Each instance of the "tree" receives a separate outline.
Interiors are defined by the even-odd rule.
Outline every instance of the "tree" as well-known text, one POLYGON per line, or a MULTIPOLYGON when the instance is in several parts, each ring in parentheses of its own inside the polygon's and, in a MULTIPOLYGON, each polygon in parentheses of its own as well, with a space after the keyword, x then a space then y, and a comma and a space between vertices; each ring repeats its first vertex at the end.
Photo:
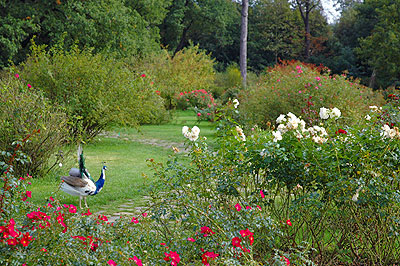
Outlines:
POLYGON ((233 61, 233 59, 238 57, 238 49, 233 53, 232 47, 239 43, 239 36, 237 36, 237 29, 239 25, 240 17, 237 3, 230 0, 173 0, 172 4, 168 7, 168 12, 163 22, 160 26, 161 40, 162 44, 175 54, 185 47, 189 46, 191 42, 199 45, 200 48, 208 51, 218 60, 224 62, 233 61))
POLYGON ((360 47, 356 48, 357 52, 367 65, 371 67, 373 71, 370 84, 371 87, 386 87, 400 82, 400 0, 367 0, 363 3, 364 7, 360 9, 360 14, 366 16, 372 16, 373 20, 376 21, 370 36, 360 39, 360 47), (373 10, 373 13, 365 14, 362 13, 363 8, 367 10, 373 10))
POLYGON ((248 0, 242 0, 241 26, 240 45, 240 69, 244 87, 246 86, 247 70, 247 46, 248 24, 248 10, 249 4, 248 0))
POLYGON ((309 25, 310 19, 310 14, 313 10, 315 8, 320 5, 320 0, 294 0, 294 5, 299 9, 304 25, 305 34, 304 38, 305 46, 305 51, 304 53, 305 59, 308 59, 310 55, 310 23, 309 25))
POLYGON ((277 63, 281 59, 292 59, 297 58, 300 53, 303 49, 303 44, 301 32, 302 28, 299 24, 299 15, 297 11, 291 9, 290 4, 287 0, 261 0, 251 6, 251 15, 249 18, 249 23, 251 26, 249 30, 248 55, 249 67, 254 71, 261 71, 266 67, 277 63))
POLYGON ((51 47, 63 40, 66 48, 76 43, 81 47, 93 47, 95 52, 107 52, 121 57, 146 53, 159 49, 159 32, 158 25, 163 19, 170 0, 159 0, 156 5, 154 1, 138 0, 96 0, 42 1, 28 0, 24 1, 12 0, 2 0, 0 4, 0 45, 1 49, 0 66, 7 64, 6 60, 11 59, 16 63, 21 62, 29 51, 29 41, 34 35, 37 44, 45 44, 51 47))

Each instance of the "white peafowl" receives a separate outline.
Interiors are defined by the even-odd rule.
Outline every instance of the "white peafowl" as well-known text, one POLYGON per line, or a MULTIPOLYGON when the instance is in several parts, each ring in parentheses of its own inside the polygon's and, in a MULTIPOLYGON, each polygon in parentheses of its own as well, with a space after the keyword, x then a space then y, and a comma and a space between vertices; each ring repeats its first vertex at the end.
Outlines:
POLYGON ((60 188, 65 192, 71 195, 76 196, 80 196, 79 205, 82 210, 81 202, 84 197, 85 207, 88 208, 86 200, 86 196, 92 196, 98 194, 102 189, 104 185, 105 181, 105 170, 107 170, 107 166, 103 165, 100 177, 97 182, 93 180, 85 166, 85 162, 83 154, 82 148, 80 145, 78 148, 78 153, 79 169, 75 168, 71 168, 69 172, 69 176, 61 176, 62 183, 60 188))

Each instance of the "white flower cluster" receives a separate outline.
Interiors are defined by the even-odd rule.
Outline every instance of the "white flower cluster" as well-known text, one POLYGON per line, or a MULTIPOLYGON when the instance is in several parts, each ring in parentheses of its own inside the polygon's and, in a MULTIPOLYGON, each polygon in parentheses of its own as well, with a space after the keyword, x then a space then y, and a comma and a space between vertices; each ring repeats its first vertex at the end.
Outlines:
POLYGON ((295 136, 299 139, 304 138, 311 138, 315 142, 321 144, 329 140, 325 137, 328 135, 324 127, 316 126, 310 127, 306 129, 306 125, 305 121, 297 117, 292 113, 290 112, 286 115, 281 114, 277 119, 276 122, 279 124, 276 131, 273 131, 272 133, 274 137, 273 141, 276 142, 282 139, 282 135, 291 130, 295 136))
POLYGON ((244 134, 242 129, 238 126, 236 126, 236 130, 239 136, 242 141, 246 141, 246 136, 244 134))
POLYGON ((324 107, 321 107, 320 110, 319 114, 321 119, 328 119, 329 117, 332 118, 338 119, 341 115, 341 111, 337 108, 328 109, 324 107))
POLYGON ((400 139, 400 133, 398 128, 397 127, 391 128, 387 125, 384 125, 382 128, 381 136, 385 139, 386 138, 395 139, 400 139))
POLYGON ((380 112, 382 109, 382 107, 373 106, 369 106, 369 107, 372 113, 373 112, 380 112))
POLYGON ((190 128, 186 126, 185 125, 182 129, 182 133, 184 136, 185 137, 192 141, 193 141, 197 140, 199 136, 200 130, 197 126, 195 126, 192 128, 190 128))

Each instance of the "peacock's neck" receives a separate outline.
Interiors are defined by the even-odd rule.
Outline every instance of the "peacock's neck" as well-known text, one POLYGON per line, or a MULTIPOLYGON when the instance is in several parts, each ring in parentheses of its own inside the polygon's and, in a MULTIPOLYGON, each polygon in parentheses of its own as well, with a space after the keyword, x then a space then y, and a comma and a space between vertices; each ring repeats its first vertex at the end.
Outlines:
POLYGON ((96 194, 100 192, 104 185, 105 181, 105 169, 102 169, 102 172, 99 178, 96 182, 95 184, 96 186, 96 190, 94 194, 96 194))

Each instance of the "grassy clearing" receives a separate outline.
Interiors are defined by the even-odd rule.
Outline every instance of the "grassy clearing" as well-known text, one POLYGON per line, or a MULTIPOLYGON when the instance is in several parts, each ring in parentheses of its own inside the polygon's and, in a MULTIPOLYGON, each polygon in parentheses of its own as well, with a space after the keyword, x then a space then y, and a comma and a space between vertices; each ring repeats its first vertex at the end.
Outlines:
POLYGON ((204 121, 198 122, 193 111, 187 110, 185 111, 177 111, 172 119, 169 123, 161 125, 145 125, 141 126, 139 133, 136 129, 130 128, 113 128, 113 131, 117 133, 130 135, 128 136, 138 139, 156 139, 168 141, 173 142, 184 142, 181 131, 183 126, 187 126, 192 127, 196 125, 201 129, 200 135, 207 138, 212 141, 215 137, 214 130, 214 124, 204 121))
MULTIPOLYGON (((118 206, 125 203, 130 200, 134 203, 133 206, 141 206, 143 203, 143 198, 146 194, 146 189, 150 184, 153 179, 153 174, 151 170, 147 165, 146 159, 152 158, 158 162, 165 163, 173 151, 164 147, 136 142, 131 140, 140 139, 152 139, 183 143, 184 141, 181 131, 183 125, 194 126, 197 121, 192 112, 188 111, 178 112, 177 116, 169 123, 164 125, 146 125, 142 127, 140 134, 136 129, 128 128, 114 128, 113 131, 123 134, 130 140, 125 140, 122 138, 111 138, 103 136, 97 139, 96 141, 84 146, 84 154, 86 162, 86 166, 95 180, 99 177, 103 161, 105 161, 108 168, 106 175, 106 182, 102 191, 97 195, 92 197, 88 197, 88 204, 92 212, 96 212, 101 210, 107 213, 112 213, 116 211, 118 206)), ((31 188, 32 192, 32 197, 31 201, 36 204, 46 204, 46 199, 52 196, 58 198, 62 203, 69 204, 79 205, 79 197, 75 197, 58 190, 59 184, 59 179, 61 175, 66 175, 71 167, 77 167, 77 161, 75 157, 69 161, 55 173, 41 179, 33 179, 31 188)), ((198 125, 201 129, 201 136, 206 136, 212 139, 213 135, 212 124, 207 122, 202 122, 198 125)))

